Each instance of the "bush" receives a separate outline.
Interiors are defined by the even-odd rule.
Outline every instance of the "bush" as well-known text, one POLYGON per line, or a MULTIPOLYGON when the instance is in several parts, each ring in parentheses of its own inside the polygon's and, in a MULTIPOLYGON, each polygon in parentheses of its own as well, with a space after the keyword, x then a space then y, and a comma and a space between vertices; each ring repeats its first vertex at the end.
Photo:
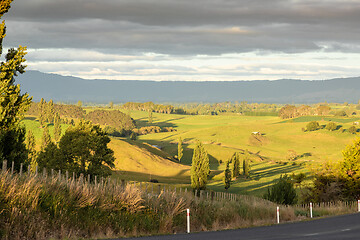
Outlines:
POLYGON ((332 122, 330 122, 326 125, 326 129, 330 131, 332 131, 336 130, 337 126, 336 123, 332 122))
POLYGON ((337 116, 346 117, 347 115, 345 111, 343 110, 337 112, 333 115, 337 116))
POLYGON ((297 199, 297 195, 292 181, 291 182, 291 178, 286 175, 282 176, 281 174, 279 181, 270 188, 269 188, 267 193, 264 196, 264 198, 277 203, 286 205, 290 205, 296 203, 297 199))
POLYGON ((349 133, 354 134, 357 132, 357 128, 354 126, 352 126, 348 129, 349 133))
POLYGON ((306 130, 309 131, 315 131, 319 129, 320 127, 319 123, 316 121, 311 121, 313 122, 309 122, 306 126, 306 130))

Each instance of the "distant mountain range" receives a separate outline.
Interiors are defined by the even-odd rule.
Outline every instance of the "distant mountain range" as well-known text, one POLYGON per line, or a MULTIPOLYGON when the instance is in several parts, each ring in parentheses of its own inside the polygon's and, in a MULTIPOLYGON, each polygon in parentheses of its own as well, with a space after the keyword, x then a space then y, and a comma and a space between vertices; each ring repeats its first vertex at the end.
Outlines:
POLYGON ((197 82, 181 81, 159 81, 92 80, 87 80, 75 77, 44 73, 37 71, 28 70, 26 73, 16 78, 16 82, 21 84, 21 88, 23 92, 27 92, 34 97, 34 101, 39 101, 42 97, 46 100, 52 99, 56 102, 61 102, 74 103, 80 100, 84 102, 99 103, 108 103, 111 101, 115 103, 134 102, 143 102, 147 101, 172 103, 179 102, 208 102, 243 101, 265 103, 314 103, 327 101, 328 102, 342 102, 357 103, 360 98, 360 77, 325 80, 306 81, 304 80, 290 80, 290 79, 270 81, 266 80, 248 81, 236 81, 232 82, 222 81, 197 82))

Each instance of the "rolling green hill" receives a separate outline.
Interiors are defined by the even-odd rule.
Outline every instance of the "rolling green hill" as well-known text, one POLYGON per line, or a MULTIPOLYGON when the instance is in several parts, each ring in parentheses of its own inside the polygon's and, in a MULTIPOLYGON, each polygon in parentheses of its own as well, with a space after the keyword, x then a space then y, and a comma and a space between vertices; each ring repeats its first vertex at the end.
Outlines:
MULTIPOLYGON (((130 180, 141 181, 148 181, 155 178, 162 183, 187 185, 191 182, 189 173, 192 155, 196 140, 200 140, 204 145, 210 157, 211 178, 208 185, 211 190, 224 191, 222 181, 223 171, 225 166, 224 162, 231 157, 234 152, 239 152, 243 154, 245 150, 249 150, 251 161, 251 176, 247 179, 241 177, 234 181, 229 190, 230 192, 247 194, 262 195, 271 184, 283 174, 289 174, 302 172, 309 173, 309 169, 328 160, 336 161, 342 158, 341 152, 356 136, 351 134, 346 131, 342 132, 338 130, 333 132, 323 129, 311 132, 305 132, 301 129, 310 121, 318 120, 320 124, 324 126, 330 121, 335 122, 346 130, 359 118, 302 117, 285 121, 277 117, 265 116, 219 115, 215 116, 162 114, 153 112, 153 121, 152 125, 175 128, 177 132, 165 132, 138 136, 138 140, 133 141, 122 138, 112 138, 109 147, 114 150, 116 159, 116 167, 114 177, 130 180), (181 163, 176 162, 174 157, 177 153, 177 143, 180 136, 183 140, 184 154, 181 163), (297 159, 293 161, 288 161, 288 155, 293 152, 297 153, 297 159), (262 135, 254 135, 253 132, 260 132, 262 135), (156 148, 151 145, 158 145, 161 149, 156 148)), ((32 129, 40 144, 41 133, 37 120, 33 118, 27 118, 23 121, 28 129, 32 129)), ((135 119, 138 126, 147 126, 148 112, 132 111, 130 116, 135 119)), ((67 126, 63 125, 63 132, 67 126)))

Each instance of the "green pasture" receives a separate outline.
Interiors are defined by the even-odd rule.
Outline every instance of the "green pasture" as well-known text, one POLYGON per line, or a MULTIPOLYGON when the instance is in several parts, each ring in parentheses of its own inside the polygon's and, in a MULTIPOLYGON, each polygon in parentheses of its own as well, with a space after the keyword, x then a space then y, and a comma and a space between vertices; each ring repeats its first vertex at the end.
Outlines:
MULTIPOLYGON (((151 125, 176 128, 176 132, 165 132, 138 136, 137 141, 132 141, 122 138, 113 138, 109 146, 114 150, 116 159, 116 169, 114 177, 127 180, 146 181, 155 178, 161 183, 179 185, 190 184, 190 170, 192 154, 197 140, 201 141, 208 152, 210 160, 211 176, 208 187, 219 192, 224 190, 222 180, 225 163, 235 152, 243 153, 248 150, 251 161, 251 175, 247 179, 240 177, 232 182, 229 192, 256 195, 261 196, 268 188, 272 184, 283 174, 288 174, 304 172, 309 176, 310 165, 317 164, 330 160, 337 161, 342 158, 342 150, 357 137, 347 132, 335 131, 331 132, 325 129, 309 132, 303 131, 309 121, 319 121, 320 125, 325 126, 330 121, 335 122, 344 129, 348 129, 358 118, 347 118, 315 116, 304 117, 288 120, 284 120, 274 116, 242 116, 237 114, 217 115, 181 115, 153 113, 153 124, 148 123, 148 112, 130 111, 131 116, 136 122, 138 127, 151 125), (177 153, 177 143, 180 136, 183 140, 184 156, 180 163, 174 158, 177 153), (296 160, 290 162, 286 159, 290 151, 295 151, 298 156, 296 160), (254 136, 252 132, 260 132, 261 136, 254 136), (161 150, 152 146, 160 146, 161 150)), ((23 122, 28 129, 32 129, 40 144, 42 130, 36 120, 31 118, 26 118, 23 122)), ((49 125, 51 135, 53 126, 49 125)), ((65 131, 66 125, 61 127, 65 131)))

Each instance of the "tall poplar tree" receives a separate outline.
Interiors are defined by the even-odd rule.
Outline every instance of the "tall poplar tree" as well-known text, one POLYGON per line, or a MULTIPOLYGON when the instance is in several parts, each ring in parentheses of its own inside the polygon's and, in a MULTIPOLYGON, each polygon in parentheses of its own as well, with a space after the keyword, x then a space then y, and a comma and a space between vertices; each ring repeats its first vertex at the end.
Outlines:
POLYGON ((54 122, 54 138, 55 142, 58 142, 60 140, 61 134, 61 121, 59 113, 55 113, 54 122))
POLYGON ((226 190, 229 188, 230 188, 232 174, 230 168, 230 161, 227 161, 226 165, 226 169, 224 171, 224 186, 226 190))
POLYGON ((191 187, 194 189, 202 190, 206 189, 206 186, 210 172, 209 162, 209 158, 207 153, 200 141, 198 141, 194 150, 192 159, 192 163, 190 172, 191 176, 191 187))
POLYGON ((41 99, 38 106, 39 110, 39 119, 40 127, 43 128, 45 124, 46 118, 46 103, 44 99, 42 97, 41 99))
POLYGON ((178 159, 180 163, 181 161, 181 160, 183 156, 183 149, 182 142, 183 144, 182 139, 180 136, 178 144, 178 159))
POLYGON ((237 151, 236 153, 234 153, 230 161, 233 163, 232 176, 235 178, 239 176, 240 174, 240 155, 237 151))
POLYGON ((250 163, 248 150, 246 150, 244 155, 243 164, 243 175, 247 178, 249 176, 250 172, 250 163))
MULTIPOLYGON (((25 129, 20 126, 20 122, 23 118, 25 113, 29 107, 31 102, 31 99, 27 93, 21 94, 19 84, 15 84, 15 78, 19 73, 21 74, 25 72, 25 64, 24 66, 26 51, 26 47, 19 46, 17 49, 11 48, 5 56, 5 61, 0 63, 0 160, 8 160, 8 166, 10 166, 12 161, 16 170, 20 170, 20 163, 26 163, 27 157, 27 152, 25 142, 25 129)), ((0 3, 0 19, 9 10, 12 0, 2 0, 0 3)), ((2 54, 2 42, 5 36, 6 29, 4 20, 0 25, 0 58, 2 54)))
POLYGON ((44 150, 48 144, 49 145, 51 142, 51 138, 48 127, 47 126, 46 124, 43 130, 42 140, 41 147, 41 151, 45 151, 44 150))
POLYGON ((29 164, 31 165, 31 169, 34 171, 37 164, 36 162, 36 158, 37 154, 36 150, 35 146, 36 147, 35 137, 32 131, 30 130, 29 129, 26 135, 26 141, 25 139, 26 147, 28 152, 28 156, 29 164))
POLYGON ((46 106, 46 118, 48 123, 53 123, 54 121, 55 113, 53 100, 51 99, 46 106))

